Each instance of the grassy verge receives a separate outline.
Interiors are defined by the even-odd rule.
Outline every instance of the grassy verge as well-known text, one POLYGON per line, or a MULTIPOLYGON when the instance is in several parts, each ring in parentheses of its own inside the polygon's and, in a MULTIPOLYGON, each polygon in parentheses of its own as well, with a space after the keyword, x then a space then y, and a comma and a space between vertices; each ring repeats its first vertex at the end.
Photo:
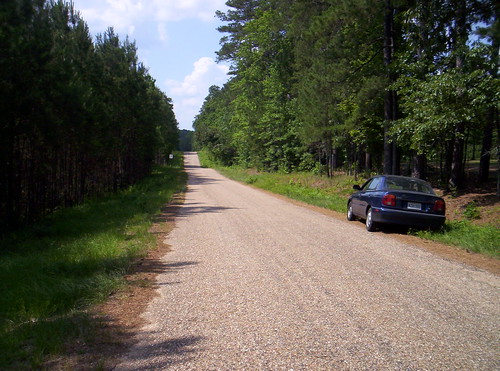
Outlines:
POLYGON ((345 175, 340 175, 333 178, 328 178, 306 172, 287 174, 259 172, 251 169, 236 167, 224 167, 212 162, 206 153, 200 151, 199 155, 201 166, 215 168, 224 175, 232 179, 245 183, 310 204, 321 207, 340 212, 345 212, 348 197, 352 192, 352 186, 361 182, 361 180, 357 181, 353 177, 345 175))
POLYGON ((422 238, 456 246, 474 252, 479 253, 500 259, 500 230, 494 226, 486 225, 475 225, 465 219, 460 221, 447 221, 442 231, 428 231, 424 230, 418 231, 413 231, 414 234, 422 238))
POLYGON ((57 353, 69 338, 85 340, 93 337, 93 324, 86 310, 93 304, 101 302, 112 292, 124 284, 123 277, 133 260, 155 246, 155 238, 149 231, 153 217, 159 213, 161 207, 170 201, 173 195, 185 187, 186 176, 182 169, 182 156, 176 156, 175 163, 155 169, 154 173, 142 182, 123 191, 70 209, 61 210, 33 226, 15 233, 1 240, 0 261, 0 369, 26 369, 39 368, 46 355, 57 353))
MULTIPOLYGON (((294 173, 290 174, 262 173, 249 169, 234 167, 221 167, 211 161, 205 154, 201 153, 200 160, 203 166, 215 168, 229 178, 245 183, 310 204, 343 213, 346 212, 348 196, 353 192, 352 185, 363 183, 364 179, 355 180, 353 176, 338 175, 330 179, 309 173, 294 173)), ((434 232, 422 230, 418 231, 412 230, 408 232, 423 238, 451 245, 500 259, 500 230, 494 226, 484 225, 475 225, 465 219, 463 221, 447 221, 444 230, 434 232)))

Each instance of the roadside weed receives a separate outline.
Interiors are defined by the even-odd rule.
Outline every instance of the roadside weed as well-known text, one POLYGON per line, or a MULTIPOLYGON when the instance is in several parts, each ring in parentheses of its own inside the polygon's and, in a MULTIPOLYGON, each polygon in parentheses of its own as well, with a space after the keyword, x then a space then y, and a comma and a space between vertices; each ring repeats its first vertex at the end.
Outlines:
POLYGON ((500 230, 493 226, 486 225, 478 226, 471 223, 467 220, 462 221, 446 221, 445 228, 441 231, 416 231, 415 234, 419 237, 457 246, 473 252, 484 254, 496 258, 500 258, 500 230))
POLYGON ((92 333, 91 320, 86 311, 90 305, 103 301, 114 291, 124 285, 123 275, 127 272, 132 260, 144 254, 155 245, 155 236, 148 232, 154 216, 158 214, 162 206, 169 202, 174 194, 185 187, 186 176, 182 169, 182 156, 177 156, 176 163, 155 169, 153 174, 138 184, 120 192, 68 209, 60 210, 29 228, 15 232, 0 240, 2 247, 0 251, 0 369, 38 368, 46 355, 59 351, 68 338, 90 338, 92 333))
POLYGON ((464 217, 468 220, 472 220, 479 219, 481 218, 479 209, 476 204, 475 202, 471 202, 467 204, 464 213, 463 211, 464 217))

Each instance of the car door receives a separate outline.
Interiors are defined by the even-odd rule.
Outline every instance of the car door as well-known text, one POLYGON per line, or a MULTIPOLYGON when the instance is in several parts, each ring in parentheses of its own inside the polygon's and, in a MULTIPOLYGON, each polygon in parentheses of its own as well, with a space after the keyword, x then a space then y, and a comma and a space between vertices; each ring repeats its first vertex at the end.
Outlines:
POLYGON ((375 192, 377 192, 378 187, 382 180, 382 177, 375 177, 366 183, 362 189, 360 193, 360 198, 358 206, 358 210, 357 214, 363 217, 366 217, 366 211, 369 205, 371 206, 373 201, 373 197, 375 196, 375 192))
POLYGON ((369 179, 360 189, 359 191, 353 194, 351 198, 351 202, 353 210, 353 213, 358 216, 363 216, 362 205, 362 199, 366 186, 374 179, 369 179))

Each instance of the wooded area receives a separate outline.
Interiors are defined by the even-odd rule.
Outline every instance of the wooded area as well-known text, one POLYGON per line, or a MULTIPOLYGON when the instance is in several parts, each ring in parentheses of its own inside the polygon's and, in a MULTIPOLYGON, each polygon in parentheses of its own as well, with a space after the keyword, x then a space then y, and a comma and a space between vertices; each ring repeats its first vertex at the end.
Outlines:
POLYGON ((138 61, 135 44, 127 40, 121 41, 111 28, 93 41, 87 25, 70 3, 63 1, 25 0, 2 0, 0 7, 0 146, 0 233, 37 218, 58 208, 74 205, 88 198, 128 186, 149 174, 155 161, 160 162, 177 146, 178 131, 171 100, 160 91, 144 66, 138 61))
POLYGON ((441 184, 450 188, 461 188, 464 181, 464 165, 467 158, 480 158, 480 181, 486 181, 490 175, 490 162, 498 159, 498 105, 499 99, 498 69, 500 30, 498 21, 499 3, 492 0, 385 0, 295 0, 228 0, 229 11, 217 13, 225 24, 218 29, 223 33, 218 59, 231 62, 232 78, 223 87, 212 86, 194 125, 196 146, 209 152, 214 159, 226 165, 238 164, 270 171, 318 170, 331 176, 336 169, 413 175, 425 179, 430 168, 439 175, 441 184))

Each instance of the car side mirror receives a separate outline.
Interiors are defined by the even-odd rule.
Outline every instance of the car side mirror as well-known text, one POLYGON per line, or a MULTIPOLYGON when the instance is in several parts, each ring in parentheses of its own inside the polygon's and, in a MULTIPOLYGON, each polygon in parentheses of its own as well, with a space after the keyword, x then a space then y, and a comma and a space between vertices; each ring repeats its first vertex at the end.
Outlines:
POLYGON ((358 185, 354 185, 353 188, 355 190, 361 190, 361 187, 358 185))

